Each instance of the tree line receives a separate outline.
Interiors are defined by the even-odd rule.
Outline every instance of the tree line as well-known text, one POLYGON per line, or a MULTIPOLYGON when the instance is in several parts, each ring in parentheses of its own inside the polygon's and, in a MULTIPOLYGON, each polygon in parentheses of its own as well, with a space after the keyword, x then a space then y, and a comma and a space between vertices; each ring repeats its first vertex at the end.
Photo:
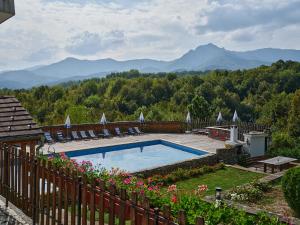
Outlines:
POLYGON ((29 89, 13 90, 1 89, 0 94, 15 95, 29 111, 40 125, 63 124, 67 114, 70 115, 72 123, 98 122, 102 113, 105 112, 108 121, 137 120, 141 111, 145 114, 145 119, 158 121, 167 120, 184 120, 188 109, 191 113, 193 118, 216 118, 219 112, 222 112, 223 117, 228 120, 232 119, 233 112, 237 110, 239 117, 242 121, 250 121, 269 125, 275 133, 283 133, 290 137, 300 137, 300 63, 289 61, 285 62, 281 60, 269 66, 263 66, 253 69, 232 71, 222 70, 217 70, 205 72, 191 72, 143 74, 135 70, 119 73, 113 73, 104 78, 95 78, 77 82, 72 82, 51 86, 40 86, 29 89))

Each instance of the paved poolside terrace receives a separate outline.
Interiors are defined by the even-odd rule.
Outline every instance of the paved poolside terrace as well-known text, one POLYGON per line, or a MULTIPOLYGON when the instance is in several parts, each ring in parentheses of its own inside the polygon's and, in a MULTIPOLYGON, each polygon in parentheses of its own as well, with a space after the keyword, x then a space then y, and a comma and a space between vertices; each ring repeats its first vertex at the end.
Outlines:
POLYGON ((50 151, 51 152, 55 151, 56 153, 87 149, 101 147, 118 145, 139 142, 155 140, 163 140, 186 146, 192 148, 206 151, 213 154, 216 153, 216 149, 220 148, 224 148, 225 142, 223 141, 216 140, 204 135, 188 134, 143 134, 145 135, 119 137, 105 138, 85 140, 75 141, 71 141, 63 143, 58 142, 50 145, 46 143, 42 148, 43 153, 46 154, 50 151))

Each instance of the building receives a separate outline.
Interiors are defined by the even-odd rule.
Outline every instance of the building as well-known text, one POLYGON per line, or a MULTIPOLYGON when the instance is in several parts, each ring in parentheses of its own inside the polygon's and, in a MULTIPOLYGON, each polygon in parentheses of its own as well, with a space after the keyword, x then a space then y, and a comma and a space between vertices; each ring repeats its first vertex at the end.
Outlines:
POLYGON ((0 24, 7 20, 8 19, 15 15, 15 13, 14 0, 0 0, 0 24))
POLYGON ((40 144, 41 138, 43 134, 42 130, 39 127, 33 120, 29 113, 24 109, 19 101, 15 97, 9 96, 0 96, 0 148, 4 143, 6 144, 19 147, 23 152, 29 152, 34 155, 36 150, 36 146, 40 144))

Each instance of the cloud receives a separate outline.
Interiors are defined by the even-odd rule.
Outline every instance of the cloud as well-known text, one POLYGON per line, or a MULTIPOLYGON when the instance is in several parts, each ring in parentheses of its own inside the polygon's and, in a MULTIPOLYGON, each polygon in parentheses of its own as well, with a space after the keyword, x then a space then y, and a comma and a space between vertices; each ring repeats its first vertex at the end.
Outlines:
POLYGON ((36 51, 31 53, 31 54, 24 58, 24 60, 31 62, 38 62, 51 59, 54 57, 58 49, 56 47, 52 47, 48 46, 50 47, 40 49, 36 51))
POLYGON ((211 43, 233 50, 246 50, 267 47, 294 48, 300 49, 299 39, 300 35, 300 0, 290 0, 286 1, 278 0, 195 0, 15 0, 16 12, 15 16, 1 25, 0 34, 0 70, 30 67, 38 63, 46 64, 61 60, 67 57, 75 57, 83 59, 115 58, 119 60, 139 58, 152 58, 164 60, 171 60, 181 56, 189 50, 203 44, 211 43))
POLYGON ((268 26, 279 27, 294 24, 300 24, 300 1, 281 1, 281 3, 276 0, 271 3, 270 1, 241 1, 238 3, 234 0, 230 1, 211 1, 211 5, 203 11, 199 13, 199 16, 201 23, 196 26, 197 32, 201 34, 209 32, 216 32, 220 31, 224 32, 244 28, 258 26, 268 26))
POLYGON ((70 43, 71 41, 70 45, 66 46, 66 50, 71 53, 79 55, 89 55, 94 54, 100 51, 102 47, 102 43, 101 45, 102 40, 100 36, 101 35, 99 35, 95 33, 90 33, 86 31, 86 32, 83 33, 75 36, 71 38, 70 43))
POLYGON ((73 54, 80 55, 90 55, 95 54, 99 52, 108 48, 113 49, 123 44, 124 42, 124 34, 122 31, 114 30, 110 32, 101 36, 99 34, 86 31, 78 35, 71 37, 70 42, 70 43, 66 48, 67 51, 73 54))

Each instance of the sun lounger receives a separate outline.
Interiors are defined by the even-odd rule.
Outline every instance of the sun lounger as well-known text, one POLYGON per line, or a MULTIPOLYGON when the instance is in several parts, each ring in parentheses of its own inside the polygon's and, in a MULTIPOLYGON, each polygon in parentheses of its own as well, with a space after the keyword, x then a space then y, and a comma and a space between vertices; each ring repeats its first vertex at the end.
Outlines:
POLYGON ((136 135, 136 132, 132 129, 134 128, 128 128, 128 134, 131 135, 136 135))
POLYGON ((87 136, 85 131, 80 131, 80 136, 81 134, 82 139, 88 139, 90 137, 87 136))
POLYGON ((138 127, 134 127, 134 131, 139 135, 145 134, 144 133, 140 131, 138 127))
POLYGON ((125 135, 121 132, 120 128, 116 127, 115 130, 116 135, 120 137, 123 137, 125 135))
POLYGON ((58 131, 57 134, 57 140, 61 142, 65 142, 66 140, 64 137, 62 132, 60 131, 58 131))
POLYGON ((77 131, 73 131, 72 130, 71 135, 74 141, 75 140, 80 140, 80 136, 79 138, 77 131))
POLYGON ((111 137, 111 135, 108 130, 109 129, 103 129, 103 134, 102 135, 104 138, 109 137, 111 137))
POLYGON ((49 132, 45 132, 44 135, 45 138, 48 143, 53 143, 54 142, 53 138, 52 138, 50 133, 49 132))
POLYGON ((90 137, 94 139, 98 139, 98 138, 95 134, 93 130, 88 130, 88 133, 90 137))

